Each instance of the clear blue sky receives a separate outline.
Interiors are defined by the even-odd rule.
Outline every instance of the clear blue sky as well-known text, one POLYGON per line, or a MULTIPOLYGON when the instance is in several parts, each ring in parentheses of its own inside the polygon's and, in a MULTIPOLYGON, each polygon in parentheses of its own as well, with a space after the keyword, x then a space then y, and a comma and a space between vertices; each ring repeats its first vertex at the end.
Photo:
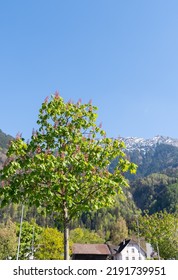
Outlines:
POLYGON ((98 108, 99 117, 98 122, 102 122, 107 135, 112 137, 123 136, 134 136, 150 138, 158 134, 178 138, 178 0, 63 0, 32 0, 28 1, 20 0, 0 1, 0 127, 4 132, 14 136, 20 131, 27 140, 31 135, 32 130, 36 125, 38 111, 45 97, 58 90, 66 102, 71 98, 76 102, 80 97, 85 103, 91 99, 98 108))

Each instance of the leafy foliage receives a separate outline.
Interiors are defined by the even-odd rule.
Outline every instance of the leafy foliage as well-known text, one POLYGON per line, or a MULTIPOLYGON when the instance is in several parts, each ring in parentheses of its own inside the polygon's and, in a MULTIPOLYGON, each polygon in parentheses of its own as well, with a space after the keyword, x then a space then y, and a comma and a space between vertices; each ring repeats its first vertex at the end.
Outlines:
MULTIPOLYGON (((29 259, 33 254, 37 248, 38 246, 38 242, 39 236, 42 231, 42 228, 37 225, 34 221, 30 221, 32 222, 30 223, 26 221, 22 223, 22 230, 20 246, 20 252, 19 259, 23 260, 24 259, 29 259)), ((19 236, 20 225, 18 223, 17 228, 17 236, 19 236)))
POLYGON ((70 231, 70 240, 74 243, 89 243, 91 244, 102 243, 105 241, 94 231, 90 231, 89 229, 83 228, 77 228, 75 229, 70 231))
POLYGON ((139 230, 142 235, 146 238, 146 240, 150 242, 156 251, 160 250, 159 251, 160 256, 164 259, 178 259, 178 218, 175 214, 171 214, 164 212, 158 212, 152 215, 145 214, 144 216, 139 218, 139 230))
POLYGON ((17 243, 16 228, 15 224, 8 220, 6 224, 2 223, 0 225, 0 258, 1 260, 12 259, 10 258, 14 259, 16 255, 17 249, 17 243))
POLYGON ((94 230, 99 233, 99 235, 107 241, 111 240, 110 239, 111 232, 112 228, 116 225, 117 221, 122 217, 125 221, 129 229, 132 229, 133 227, 132 225, 134 216, 139 213, 138 209, 136 207, 132 198, 132 196, 128 189, 124 191, 125 196, 119 197, 121 196, 116 196, 115 199, 113 206, 102 208, 96 211, 93 211, 83 212, 80 219, 79 220, 79 224, 82 226, 89 228, 90 230, 94 230))
POLYGON ((128 185, 121 173, 128 170, 135 173, 135 166, 125 159, 125 155, 121 150, 125 145, 121 142, 104 137, 97 140, 96 135, 105 135, 104 131, 95 125, 96 118, 95 107, 90 104, 73 104, 69 103, 65 104, 62 98, 56 95, 49 103, 44 102, 40 111, 38 123, 40 125, 39 131, 34 133, 29 144, 25 143, 23 139, 19 137, 12 143, 7 153, 8 161, 1 172, 2 185, 1 192, 4 196, 3 205, 10 201, 17 202, 20 200, 30 204, 42 205, 51 210, 59 210, 64 208, 63 204, 67 196, 67 206, 69 211, 69 215, 72 216, 82 208, 89 209, 94 201, 93 207, 100 207, 111 202, 111 195, 115 195, 118 191, 122 191, 121 185, 128 185), (118 155, 122 157, 113 174, 108 172, 107 167, 111 159, 118 155))
POLYGON ((63 238, 63 234, 56 229, 52 228, 45 228, 47 229, 43 229, 39 239, 39 246, 35 253, 35 258, 41 260, 60 260, 64 259, 64 250, 63 245, 64 241, 63 238))
POLYGON ((115 224, 112 226, 110 236, 110 242, 113 244, 117 245, 122 241, 128 237, 128 228, 125 220, 121 217, 119 217, 115 224))

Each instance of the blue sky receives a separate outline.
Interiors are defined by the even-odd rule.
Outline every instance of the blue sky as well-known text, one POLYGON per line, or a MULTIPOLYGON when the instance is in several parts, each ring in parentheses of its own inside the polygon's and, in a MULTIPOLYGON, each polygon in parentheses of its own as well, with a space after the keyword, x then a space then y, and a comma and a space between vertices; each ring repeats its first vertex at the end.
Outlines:
POLYGON ((35 127, 39 109, 45 97, 50 95, 58 90, 66 102, 71 98, 76 102, 80 97, 84 103, 92 99, 94 105, 98 106, 98 124, 101 120, 108 137, 127 136, 135 136, 149 138, 158 135, 169 136, 178 139, 178 15, 178 0, 172 0, 75 0, 34 0, 28 1, 20 0, 12 1, 0 1, 0 98, 1 102, 0 111, 0 127, 4 132, 15 136, 19 131, 26 139, 30 138, 33 127, 35 127))

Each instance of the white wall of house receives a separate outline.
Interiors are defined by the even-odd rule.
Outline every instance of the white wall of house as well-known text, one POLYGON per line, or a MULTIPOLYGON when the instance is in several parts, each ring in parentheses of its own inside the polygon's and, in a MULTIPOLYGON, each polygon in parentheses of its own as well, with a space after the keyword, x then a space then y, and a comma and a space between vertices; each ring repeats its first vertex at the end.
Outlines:
POLYGON ((145 251, 141 248, 138 247, 140 246, 136 243, 132 242, 130 242, 121 252, 115 255, 114 259, 117 260, 144 260, 146 259, 146 255, 145 251))
POLYGON ((154 250, 150 243, 146 243, 146 244, 147 258, 151 259, 153 254, 156 252, 154 250))

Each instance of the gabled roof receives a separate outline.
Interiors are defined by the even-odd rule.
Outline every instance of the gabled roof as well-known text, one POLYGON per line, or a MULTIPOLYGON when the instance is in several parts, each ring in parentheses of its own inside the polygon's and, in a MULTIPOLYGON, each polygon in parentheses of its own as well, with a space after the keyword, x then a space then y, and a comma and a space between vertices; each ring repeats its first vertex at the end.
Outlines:
POLYGON ((130 239, 126 240, 126 239, 119 244, 117 249, 116 250, 117 253, 119 253, 128 245, 131 240, 130 239))
POLYGON ((130 241, 130 239, 126 240, 125 238, 125 240, 121 242, 118 246, 113 245, 109 245, 110 249, 113 255, 114 254, 119 253, 127 246, 130 241))
MULTIPOLYGON (((129 239, 127 241, 125 238, 125 240, 121 242, 118 246, 110 245, 109 246, 110 250, 113 256, 114 255, 120 253, 124 250, 127 245, 130 246, 139 246, 137 242, 134 241, 129 239)), ((141 246, 140 248, 140 252, 141 250, 142 254, 146 256, 147 255, 145 251, 141 246)))
POLYGON ((75 243, 77 244, 73 244, 72 250, 72 254, 84 254, 91 255, 89 254, 94 255, 111 255, 111 253, 107 245, 105 244, 79 244, 75 243))

